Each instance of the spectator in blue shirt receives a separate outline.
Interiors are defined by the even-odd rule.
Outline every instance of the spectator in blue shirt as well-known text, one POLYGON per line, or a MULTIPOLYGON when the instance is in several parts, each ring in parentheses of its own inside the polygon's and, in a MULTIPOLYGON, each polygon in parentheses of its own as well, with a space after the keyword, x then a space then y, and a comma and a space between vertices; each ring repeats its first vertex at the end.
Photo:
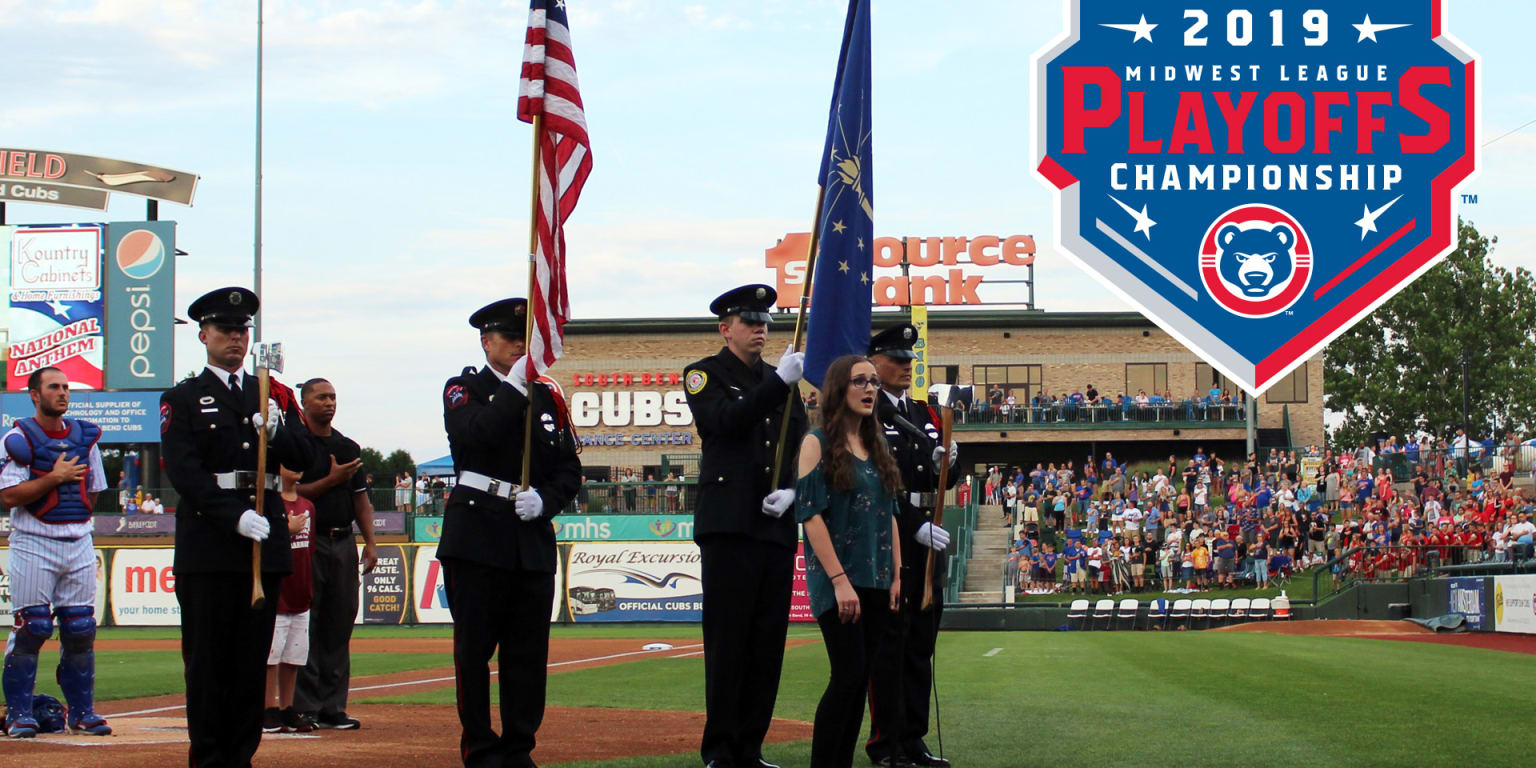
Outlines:
POLYGON ((1069 534, 1068 543, 1062 554, 1066 562, 1067 580, 1069 584, 1069 590, 1081 593, 1086 589, 1086 568, 1084 562, 1085 552, 1078 544, 1078 539, 1069 534))

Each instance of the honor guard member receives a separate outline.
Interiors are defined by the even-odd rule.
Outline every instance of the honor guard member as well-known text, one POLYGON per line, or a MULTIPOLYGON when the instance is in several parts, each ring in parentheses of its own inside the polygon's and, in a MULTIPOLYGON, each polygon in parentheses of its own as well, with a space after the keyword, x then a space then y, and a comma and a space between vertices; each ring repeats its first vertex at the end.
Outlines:
POLYGON ((555 587, 556 539, 551 519, 573 499, 581 485, 581 466, 567 410, 558 393, 542 380, 527 382, 524 358, 527 300, 512 298, 490 304, 471 315, 469 324, 478 329, 487 365, 477 370, 471 366, 447 382, 443 393, 444 420, 458 482, 447 500, 438 557, 446 573, 447 601, 454 623, 454 654, 463 765, 474 768, 535 766, 530 756, 544 712, 549 623, 555 587), (502 735, 491 729, 488 661, 498 653, 502 735), (520 487, 526 422, 532 401, 531 487, 520 487))
POLYGON ((191 766, 247 768, 261 740, 267 658, 274 627, 277 596, 282 578, 292 570, 288 537, 284 511, 277 488, 278 464, 300 473, 309 468, 313 457, 295 412, 286 419, 274 401, 260 404, 258 379, 243 372, 252 318, 260 306, 257 296, 247 289, 231 287, 212 291, 193 302, 188 311, 206 348, 206 370, 161 394, 160 415, 165 472, 181 499, 176 511, 174 570, 181 625, 191 766), (261 580, 266 599, 261 608, 252 608, 252 541, 261 542, 261 580), (257 468, 258 433, 264 430, 268 439, 267 467, 257 468), (257 483, 267 486, 262 510, 254 509, 257 483))
POLYGON ((6 732, 12 738, 34 737, 41 729, 34 705, 34 689, 40 650, 57 624, 61 635, 56 679, 68 704, 67 725, 71 731, 105 736, 112 732, 106 721, 93 711, 96 565, 92 534, 92 511, 98 493, 107 485, 98 446, 101 429, 88 421, 66 418, 70 396, 68 376, 58 368, 49 366, 31 373, 27 385, 35 410, 34 416, 19 418, 0 443, 0 502, 10 510, 10 598, 15 617, 4 659, 3 685, 7 709, 6 732))
POLYGON ((767 285, 746 285, 721 295, 710 304, 726 343, 719 353, 691 364, 684 371, 685 392, 703 444, 694 537, 701 550, 707 717, 700 750, 705 764, 717 768, 754 768, 770 765, 761 759, 761 748, 773 713, 787 632, 797 534, 794 516, 784 514, 793 504, 796 473, 795 450, 808 428, 801 398, 789 396, 803 375, 804 353, 786 352, 775 369, 761 359, 776 293, 767 285), (779 476, 771 476, 782 420, 790 419, 779 476))
MULTIPOLYGON (((941 613, 942 577, 946 570, 942 554, 949 542, 949 533, 932 522, 933 512, 943 495, 937 492, 940 461, 956 462, 958 453, 952 441, 947 452, 940 447, 941 434, 939 416, 924 402, 914 402, 909 396, 918 330, 908 323, 883 330, 872 338, 868 350, 881 382, 882 395, 877 402, 877 413, 887 444, 900 469, 906 494, 900 497, 898 525, 902 549, 902 617, 905 639, 901 657, 902 712, 893 720, 902 724, 900 734, 881 733, 873 728, 865 750, 876 765, 903 765, 903 759, 920 766, 950 766, 949 761, 931 754, 923 740, 928 730, 932 661, 941 613), (928 552, 935 552, 933 603, 928 611, 921 610, 928 552)), ((947 486, 954 487, 959 474, 951 470, 947 486)))

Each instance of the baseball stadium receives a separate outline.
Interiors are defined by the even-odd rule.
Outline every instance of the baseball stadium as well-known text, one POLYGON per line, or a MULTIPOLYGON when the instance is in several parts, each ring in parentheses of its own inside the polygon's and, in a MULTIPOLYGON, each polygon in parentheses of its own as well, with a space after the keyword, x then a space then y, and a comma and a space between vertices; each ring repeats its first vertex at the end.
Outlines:
POLYGON ((1081 766, 1509 766, 1530 764, 1536 663, 1536 228, 1530 227, 1529 6, 1458 0, 1494 67, 1451 34, 1443 0, 1152 4, 1086 0, 957 3, 554 0, 447 2, 58 0, 4 5, 13 69, 0 157, 0 507, 0 614, 12 619, 4 651, 0 768, 198 768, 1051 768, 1081 766), (83 139, 168 159, 172 166, 11 145, 83 139), (877 225, 873 124, 882 150, 877 225))

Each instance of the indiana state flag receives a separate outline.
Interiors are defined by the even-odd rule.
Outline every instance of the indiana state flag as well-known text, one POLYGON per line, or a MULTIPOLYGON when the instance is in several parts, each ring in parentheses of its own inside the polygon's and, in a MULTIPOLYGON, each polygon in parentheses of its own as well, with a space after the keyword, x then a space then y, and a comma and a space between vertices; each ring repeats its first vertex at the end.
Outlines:
POLYGON ((830 362, 845 354, 865 354, 870 336, 873 275, 873 233, 871 83, 869 0, 850 0, 836 79, 819 181, 824 191, 816 228, 819 234, 812 286, 806 354, 805 378, 819 388, 830 362))

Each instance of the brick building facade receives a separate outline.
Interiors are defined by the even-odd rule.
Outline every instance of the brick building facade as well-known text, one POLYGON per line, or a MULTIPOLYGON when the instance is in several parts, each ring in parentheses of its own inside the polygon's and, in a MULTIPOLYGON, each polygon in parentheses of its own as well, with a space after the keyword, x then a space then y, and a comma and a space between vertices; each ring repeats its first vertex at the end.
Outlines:
MULTIPOLYGON (((1213 382, 1235 392, 1236 388, 1162 330, 1137 313, 1049 313, 1033 311, 932 311, 929 315, 929 361, 933 382, 974 386, 977 401, 998 387, 1022 404, 1041 391, 1064 396, 1093 384, 1101 395, 1166 390, 1176 402, 1206 391, 1213 382)), ((681 371, 686 364, 718 351, 722 343, 712 317, 573 321, 567 326, 566 353, 556 368, 583 442, 583 462, 593 480, 630 466, 642 473, 658 470, 664 456, 698 454, 698 437, 682 394, 681 371)), ((1168 421, 1099 424, 1038 421, 1021 409, 1014 422, 975 418, 957 426, 956 435, 967 465, 988 463, 1017 464, 1081 458, 1108 450, 1123 458, 1166 458, 1168 454, 1189 455, 1197 446, 1236 458, 1245 449, 1246 427, 1233 408, 1227 421, 1185 420, 1182 409, 1168 421)), ((1261 445, 1319 445, 1323 443, 1322 356, 1318 355, 1258 399, 1256 411, 1261 445)), ((766 357, 776 360, 793 336, 793 315, 785 315, 771 327, 766 357)), ((879 312, 874 319, 876 329, 908 320, 906 312, 879 312)))

